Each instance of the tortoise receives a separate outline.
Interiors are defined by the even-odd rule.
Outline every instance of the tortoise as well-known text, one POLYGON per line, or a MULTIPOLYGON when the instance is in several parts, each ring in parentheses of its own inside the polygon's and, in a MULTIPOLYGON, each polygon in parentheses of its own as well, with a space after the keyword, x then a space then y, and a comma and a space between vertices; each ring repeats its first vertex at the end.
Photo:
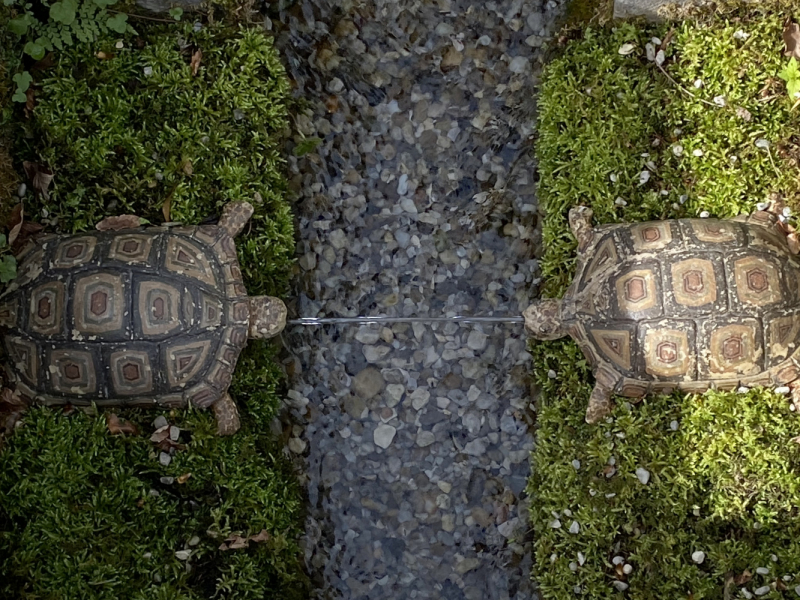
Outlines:
POLYGON ((138 217, 109 217, 97 225, 98 231, 73 235, 44 235, 30 241, 18 254, 18 276, 0 297, 0 326, 7 358, 6 371, 17 392, 28 403, 112 406, 213 407, 219 435, 235 434, 239 427, 238 409, 227 392, 239 354, 250 338, 267 338, 277 335, 285 326, 286 308, 280 299, 267 296, 248 297, 242 278, 234 240, 252 215, 254 207, 245 201, 225 204, 218 225, 137 227, 138 217))
POLYGON ((533 338, 547 340, 570 336, 577 342, 596 376, 586 415, 586 422, 594 423, 611 413, 611 394, 632 398, 678 390, 696 394, 710 389, 731 390, 753 386, 778 386, 783 393, 791 392, 795 406, 800 406, 800 261, 796 255, 796 234, 768 209, 726 220, 707 218, 666 220, 631 224, 610 224, 592 228, 592 209, 577 207, 570 210, 569 223, 578 241, 577 272, 563 299, 542 299, 524 311, 526 330, 533 338))

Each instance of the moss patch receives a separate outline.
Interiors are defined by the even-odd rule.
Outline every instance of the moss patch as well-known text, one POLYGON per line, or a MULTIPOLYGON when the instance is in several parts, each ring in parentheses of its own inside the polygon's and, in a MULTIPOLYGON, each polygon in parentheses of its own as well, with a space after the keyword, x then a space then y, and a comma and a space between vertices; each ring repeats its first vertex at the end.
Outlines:
MULTIPOLYGON (((591 377, 584 358, 572 341, 533 344, 536 380, 541 390, 537 439, 531 483, 532 521, 536 536, 535 578, 544 598, 719 599, 746 597, 758 590, 763 598, 793 597, 800 580, 800 495, 800 454, 794 439, 800 432, 800 423, 784 398, 764 389, 742 394, 709 392, 703 395, 650 397, 634 407, 620 397, 612 419, 594 428, 583 423, 583 416, 591 388, 591 377), (637 468, 648 472, 648 484, 640 483, 637 468), (691 557, 698 551, 706 556, 699 565, 691 557), (550 368, 558 374, 553 381, 546 376, 550 368)), ((565 220, 570 207, 583 203, 594 208, 596 223, 697 216, 704 211, 723 218, 754 210, 756 203, 778 193, 797 209, 800 180, 795 158, 800 117, 777 74, 788 61, 781 55, 783 14, 765 14, 753 21, 744 10, 693 23, 639 27, 625 23, 612 30, 589 30, 546 68, 540 99, 538 155, 541 176, 539 194, 545 214, 543 272, 546 296, 561 297, 574 273, 575 242, 565 220), (674 27, 664 66, 673 83, 644 57, 644 47, 654 36, 664 40, 674 27), (629 42, 636 49, 623 57, 618 49, 629 42)))

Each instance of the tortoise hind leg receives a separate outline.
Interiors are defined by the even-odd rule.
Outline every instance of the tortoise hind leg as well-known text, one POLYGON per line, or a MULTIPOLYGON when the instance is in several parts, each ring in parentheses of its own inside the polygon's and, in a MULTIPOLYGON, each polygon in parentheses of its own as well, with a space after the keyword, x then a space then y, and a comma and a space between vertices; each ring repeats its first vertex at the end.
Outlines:
POLYGON ((217 433, 221 436, 226 436, 235 434, 240 429, 240 421, 237 407, 230 395, 226 393, 212 405, 217 422, 217 433))
POLYGON ((254 207, 248 202, 230 202, 224 206, 222 214, 218 224, 230 237, 234 237, 241 232, 252 215, 254 211, 254 207))
POLYGON ((570 227, 578 242, 578 248, 580 252, 588 247, 592 240, 594 235, 592 227, 592 222, 593 212, 591 208, 583 206, 578 206, 570 209, 568 217, 570 227))
POLYGON ((585 419, 588 424, 595 424, 610 414, 613 408, 611 400, 611 390, 607 387, 599 383, 596 383, 589 400, 585 419))

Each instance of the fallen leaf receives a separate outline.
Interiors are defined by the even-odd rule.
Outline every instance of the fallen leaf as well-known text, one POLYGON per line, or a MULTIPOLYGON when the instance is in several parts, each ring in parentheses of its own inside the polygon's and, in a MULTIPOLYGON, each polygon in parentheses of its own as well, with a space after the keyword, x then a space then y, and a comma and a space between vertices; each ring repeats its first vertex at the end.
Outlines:
POLYGON ((800 24, 793 22, 788 17, 784 24, 783 34, 783 38, 785 45, 784 56, 793 57, 800 60, 800 24))
POLYGON ((171 210, 171 201, 172 193, 170 193, 165 199, 162 205, 162 213, 164 217, 165 222, 170 222, 171 210))
POLYGON ((263 528, 262 531, 255 535, 250 537, 249 539, 254 542, 258 543, 265 542, 269 541, 271 539, 271 535, 263 528))
POLYGON ((112 53, 107 53, 103 51, 100 51, 96 53, 96 58, 100 59, 101 60, 109 60, 114 58, 114 54, 112 53))
POLYGON ((18 202, 13 208, 10 214, 6 223, 6 227, 10 230, 21 223, 23 219, 23 204, 18 202))
POLYGON ((190 64, 193 76, 196 76, 199 70, 201 63, 202 55, 202 51, 198 48, 192 55, 190 64))
POLYGON ((138 434, 138 429, 134 423, 120 420, 116 414, 110 413, 105 416, 109 432, 113 435, 118 434, 130 434, 134 435, 138 434))
POLYGON ((51 68, 55 63, 54 56, 54 52, 48 52, 45 57, 41 59, 35 63, 31 66, 31 70, 45 70, 51 68))
POLYGON ((740 107, 735 110, 736 116, 742 119, 746 122, 750 122, 752 118, 751 112, 744 108, 740 107))
POLYGON ((745 585, 747 583, 752 579, 752 574, 749 570, 745 570, 740 576, 736 576, 734 580, 737 586, 745 585))
POLYGON ((11 250, 15 253, 24 246, 25 243, 32 237, 41 232, 44 228, 41 224, 33 222, 24 221, 20 226, 14 241, 11 241, 9 236, 9 243, 11 250))
POLYGON ((29 161, 24 161, 23 166, 26 173, 31 182, 33 190, 37 195, 42 197, 46 201, 50 199, 48 189, 53 179, 53 172, 48 168, 38 163, 29 161))
POLYGON ((184 484, 188 481, 191 476, 191 473, 186 473, 177 477, 177 482, 180 484, 184 484))
POLYGON ((182 163, 181 168, 184 173, 188 176, 191 176, 193 173, 193 168, 192 163, 190 159, 185 159, 182 163))
POLYGON ((29 114, 33 112, 36 104, 36 100, 35 91, 33 87, 29 87, 25 93, 26 97, 26 101, 25 106, 26 110, 29 114))
POLYGON ((141 218, 135 215, 122 215, 120 216, 111 216, 105 218, 96 224, 96 229, 99 231, 115 231, 138 228, 141 224, 141 218))

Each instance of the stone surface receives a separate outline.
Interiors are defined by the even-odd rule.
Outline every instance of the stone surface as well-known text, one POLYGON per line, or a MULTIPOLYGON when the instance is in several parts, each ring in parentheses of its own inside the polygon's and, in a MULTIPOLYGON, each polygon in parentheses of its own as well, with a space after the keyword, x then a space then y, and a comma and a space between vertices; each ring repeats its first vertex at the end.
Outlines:
POLYGON ((685 4, 692 0, 614 0, 614 18, 620 18, 643 17, 654 22, 660 20, 659 13, 659 9, 669 4, 675 4, 680 5, 685 4))
MULTIPOLYGON (((297 218, 299 270, 291 313, 295 315, 351 315, 436 316, 448 314, 518 315, 529 305, 538 284, 535 171, 531 153, 535 122, 535 90, 544 57, 543 45, 555 30, 561 1, 389 0, 301 0, 271 21, 296 91, 310 108, 296 119, 298 131, 286 151, 297 218), (296 158, 291 149, 305 135, 323 140, 313 152, 296 158)), ((531 366, 524 332, 519 325, 388 323, 287 330, 285 359, 296 374, 285 410, 308 444, 303 456, 310 509, 304 545, 306 563, 317 587, 313 598, 533 600, 526 486, 533 440, 529 430, 533 421, 527 381, 531 366)))

